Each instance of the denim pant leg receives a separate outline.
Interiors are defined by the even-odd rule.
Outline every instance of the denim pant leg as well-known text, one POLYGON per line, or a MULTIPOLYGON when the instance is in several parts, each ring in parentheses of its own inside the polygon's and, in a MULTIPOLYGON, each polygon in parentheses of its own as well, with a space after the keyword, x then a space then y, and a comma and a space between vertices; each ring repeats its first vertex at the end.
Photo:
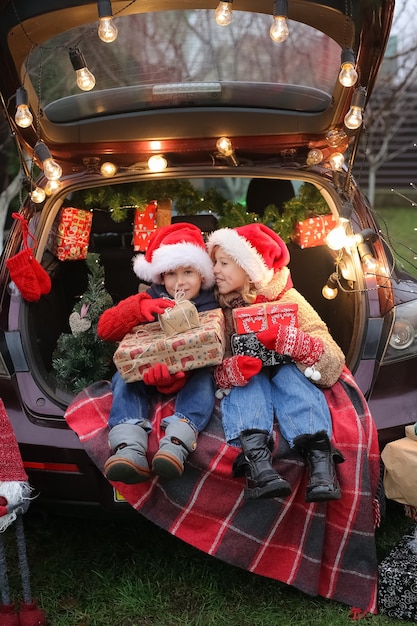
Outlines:
POLYGON ((112 395, 112 404, 109 417, 109 427, 110 429, 117 425, 124 423, 139 424, 148 432, 152 429, 148 418, 149 408, 149 402, 146 387, 142 381, 126 383, 117 371, 113 376, 111 383, 112 395))
POLYGON ((267 376, 262 372, 251 378, 246 386, 242 387, 233 387, 228 395, 223 398, 221 402, 221 410, 223 427, 225 434, 226 441, 230 444, 235 445, 240 445, 238 438, 243 431, 250 430, 265 431, 272 433, 274 413, 272 403, 270 382, 267 376))
POLYGON ((186 419, 198 434, 207 426, 213 412, 215 403, 215 383, 211 369, 207 368, 201 368, 190 371, 188 379, 185 385, 177 394, 175 404, 175 414, 162 420, 162 425, 166 426, 174 421, 178 419, 186 419))
POLYGON ((281 433, 292 448, 293 441, 297 436, 305 434, 314 434, 320 431, 326 431, 330 439, 332 434, 332 425, 330 412, 323 392, 315 385, 293 364, 281 365, 271 380, 271 390, 274 409, 281 433))

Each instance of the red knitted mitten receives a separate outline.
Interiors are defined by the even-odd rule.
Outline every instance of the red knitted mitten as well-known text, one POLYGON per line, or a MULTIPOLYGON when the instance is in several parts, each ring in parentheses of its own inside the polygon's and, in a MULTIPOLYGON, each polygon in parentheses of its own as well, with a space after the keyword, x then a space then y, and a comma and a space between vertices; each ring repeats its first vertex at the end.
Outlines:
POLYGON ((33 256, 31 263, 33 271, 38 281, 41 295, 45 295, 49 293, 51 289, 51 279, 49 275, 46 271, 37 260, 33 256))
POLYGON ((32 262, 33 258, 32 253, 30 249, 24 249, 6 261, 6 265, 9 271, 11 278, 16 285, 24 299, 31 302, 39 300, 41 295, 40 285, 34 271, 32 262))
POLYGON ((185 372, 181 371, 174 374, 169 373, 167 366, 161 363, 157 363, 152 367, 145 371, 143 375, 143 380, 146 385, 155 386, 158 391, 164 394, 173 394, 178 392, 184 385, 187 379, 185 372))
POLYGON ((22 603, 20 613, 19 611, 20 622, 20 626, 46 626, 46 618, 44 613, 37 605, 34 601, 30 603, 22 603))
POLYGON ((312 336, 295 327, 279 324, 256 334, 258 339, 267 349, 273 350, 279 354, 290 356, 295 360, 308 366, 315 365, 323 354, 324 348, 322 340, 312 336))
POLYGON ((100 338, 107 341, 119 341, 135 326, 142 323, 153 321, 155 314, 163 312, 165 308, 172 307, 172 301, 162 298, 152 299, 150 295, 146 293, 140 293, 131 296, 121 301, 115 306, 105 311, 101 316, 98 322, 97 332, 100 338))
POLYGON ((262 362, 259 358, 239 355, 233 355, 235 356, 225 358, 221 364, 217 366, 214 372, 214 375, 217 386, 221 389, 227 389, 236 386, 240 387, 247 385, 251 377, 252 377, 259 373, 262 368, 262 362))

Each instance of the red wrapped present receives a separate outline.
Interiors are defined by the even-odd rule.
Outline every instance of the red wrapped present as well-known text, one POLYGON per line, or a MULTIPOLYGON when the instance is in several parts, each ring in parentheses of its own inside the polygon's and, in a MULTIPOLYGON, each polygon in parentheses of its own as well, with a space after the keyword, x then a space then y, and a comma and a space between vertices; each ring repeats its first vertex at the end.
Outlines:
POLYGON ((133 232, 133 241, 134 251, 141 252, 145 252, 148 246, 150 237, 157 227, 157 201, 150 201, 144 210, 138 208, 135 210, 133 232))
POLYGON ((65 207, 60 210, 55 220, 47 241, 47 247, 60 261, 85 259, 87 255, 90 236, 93 212, 73 207, 65 207))
POLYGON ((292 241, 302 248, 309 248, 324 245, 326 236, 336 225, 336 221, 332 214, 327 214, 309 218, 303 221, 296 222, 293 232, 291 236, 292 241))
POLYGON ((233 317, 235 329, 237 334, 257 333, 267 329, 276 324, 285 324, 293 326, 298 326, 298 305, 289 303, 284 304, 277 302, 271 302, 267 303, 261 303, 245 307, 240 307, 233 310, 233 317))
POLYGON ((224 325, 224 318, 221 308, 200 313, 200 327, 191 329, 180 334, 169 336, 161 329, 159 322, 150 323, 136 327, 122 339, 114 355, 114 362, 123 379, 127 382, 142 380, 144 371, 157 363, 165 363, 170 373, 192 370, 221 363, 223 359, 225 346, 224 325))

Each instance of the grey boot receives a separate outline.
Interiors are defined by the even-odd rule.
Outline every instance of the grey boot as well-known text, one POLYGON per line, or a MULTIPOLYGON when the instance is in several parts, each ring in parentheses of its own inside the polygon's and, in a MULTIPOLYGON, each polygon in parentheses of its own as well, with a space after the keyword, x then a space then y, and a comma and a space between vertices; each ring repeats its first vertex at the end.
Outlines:
POLYGON ((142 427, 136 424, 123 423, 112 428, 109 433, 109 445, 114 453, 106 462, 104 466, 104 474, 108 480, 122 482, 128 484, 134 484, 144 482, 150 479, 150 471, 146 456, 146 452, 148 443, 148 434, 142 427))
POLYGON ((152 465, 152 470, 161 477, 169 479, 180 477, 184 469, 184 463, 189 453, 194 451, 197 446, 196 440, 197 436, 194 430, 187 421, 180 419, 168 424, 165 432, 165 436, 160 441, 159 449, 153 458, 152 465))
POLYGON ((342 463, 344 458, 340 451, 332 447, 328 436, 325 431, 321 431, 312 435, 308 434, 299 436, 294 439, 294 446, 300 450, 306 460, 309 471, 309 479, 305 498, 306 502, 318 502, 341 499, 341 492, 335 469, 335 463, 342 463))
POLYGON ((287 497, 291 492, 291 486, 272 466, 272 456, 269 446, 271 439, 269 433, 265 431, 248 430, 242 432, 239 437, 243 452, 243 456, 239 455, 234 464, 233 469, 233 475, 236 476, 246 475, 246 480, 245 499, 251 499, 281 497, 287 497))

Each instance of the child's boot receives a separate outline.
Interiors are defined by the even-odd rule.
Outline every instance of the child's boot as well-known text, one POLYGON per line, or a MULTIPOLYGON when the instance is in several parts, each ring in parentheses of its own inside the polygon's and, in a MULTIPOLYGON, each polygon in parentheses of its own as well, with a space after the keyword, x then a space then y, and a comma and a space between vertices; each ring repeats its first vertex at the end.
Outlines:
POLYGON ((196 433, 187 421, 180 419, 168 424, 165 432, 165 436, 160 441, 159 449, 154 456, 152 464, 152 468, 155 473, 164 478, 171 479, 180 477, 184 469, 184 463, 189 453, 194 451, 197 446, 196 438, 196 433))
POLYGON ((108 480, 122 482, 128 484, 134 484, 144 482, 150 479, 150 471, 146 456, 148 441, 148 434, 142 427, 136 424, 123 423, 115 426, 110 430, 109 437, 109 445, 114 453, 106 462, 104 466, 104 474, 108 480))

